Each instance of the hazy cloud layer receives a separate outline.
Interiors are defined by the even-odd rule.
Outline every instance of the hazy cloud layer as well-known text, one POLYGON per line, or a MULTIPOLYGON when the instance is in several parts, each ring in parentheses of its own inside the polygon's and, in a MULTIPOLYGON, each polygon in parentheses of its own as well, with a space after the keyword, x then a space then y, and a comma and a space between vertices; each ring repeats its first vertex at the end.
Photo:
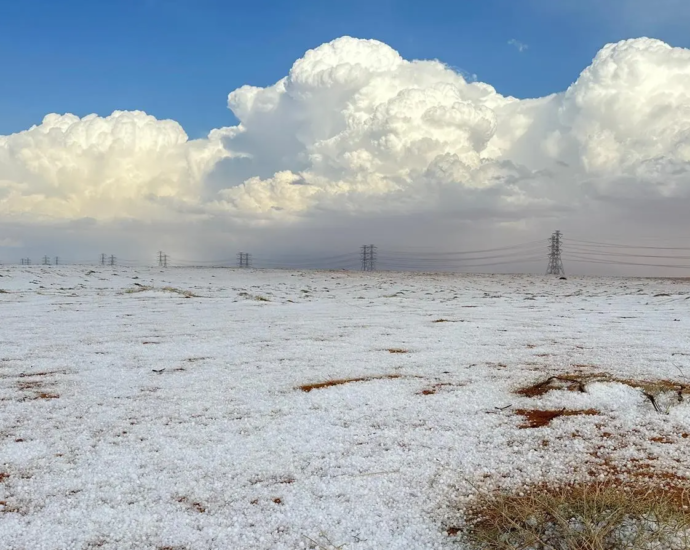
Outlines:
MULTIPOLYGON (((296 61, 286 77, 266 88, 245 86, 229 94, 228 105, 241 123, 236 127, 217 129, 204 139, 190 141, 179 124, 137 112, 118 111, 107 117, 48 114, 41 124, 19 133, 0 137, 0 216, 5 224, 45 226, 88 218, 97 224, 122 222, 159 223, 184 236, 186 224, 205 222, 237 231, 271 227, 316 228, 333 218, 380 220, 448 219, 491 222, 525 228, 580 219, 586 226, 588 213, 609 208, 619 217, 636 216, 649 204, 688 200, 690 193, 690 51, 672 47, 660 41, 643 38, 605 46, 566 92, 525 101, 500 95, 487 83, 471 82, 439 61, 408 61, 382 42, 344 37, 310 51, 296 61)), ((26 240, 11 234, 1 244, 26 240)))

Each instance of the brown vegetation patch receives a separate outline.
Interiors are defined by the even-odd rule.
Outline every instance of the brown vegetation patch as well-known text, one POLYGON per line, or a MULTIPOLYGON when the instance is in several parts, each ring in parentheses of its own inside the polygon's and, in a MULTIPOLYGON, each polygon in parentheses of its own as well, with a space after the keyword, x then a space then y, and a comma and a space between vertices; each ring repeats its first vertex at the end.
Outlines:
POLYGON ((520 426, 521 429, 532 428, 537 428, 549 425, 551 421, 558 417, 569 416, 594 416, 600 414, 596 409, 574 410, 568 410, 564 409, 558 410, 535 410, 517 409, 515 413, 525 417, 527 423, 520 426))
POLYGON ((27 401, 44 400, 48 400, 57 399, 61 396, 55 393, 39 392, 35 392, 30 395, 26 395, 18 400, 23 402, 27 401))
POLYGON ((404 354, 409 353, 409 351, 405 349, 399 348, 390 348, 385 351, 387 351, 392 354, 404 354))
MULTIPOLYGON (((586 392, 586 384, 597 382, 620 383, 641 390, 656 407, 653 397, 663 392, 677 392, 678 400, 682 401, 684 395, 690 394, 690 386, 671 380, 664 379, 652 380, 640 380, 615 377, 607 373, 576 373, 574 374, 564 374, 553 376, 531 385, 515 390, 516 394, 526 397, 536 397, 544 395, 552 390, 561 390, 586 392)), ((581 368, 586 367, 585 365, 574 365, 581 368)))
POLYGON ((0 513, 22 513, 21 509, 15 506, 8 504, 7 501, 0 501, 0 513))
POLYGON ((690 546, 687 531, 690 526, 690 497, 687 484, 671 490, 647 483, 623 483, 614 479, 602 482, 587 482, 550 486, 542 483, 510 493, 479 494, 464 511, 464 526, 446 528, 449 535, 462 534, 471 549, 509 550, 530 548, 572 550, 628 550, 656 548, 670 550, 687 550, 690 546))
POLYGON ((346 379, 336 379, 318 383, 302 385, 297 388, 307 393, 314 390, 357 382, 363 382, 384 379, 395 379, 402 378, 402 375, 396 374, 392 374, 390 375, 386 375, 367 377, 362 377, 346 379))
POLYGON ((461 387, 465 384, 443 383, 438 383, 417 393, 420 395, 432 395, 437 393, 441 388, 448 387, 461 387))
POLYGON ((10 477, 10 475, 6 473, 0 472, 0 483, 1 483, 6 479, 10 477))
POLYGON ((34 381, 28 381, 20 382, 17 384, 17 388, 21 390, 29 390, 39 388, 43 386, 44 382, 40 380, 36 380, 34 381))
POLYGON ((35 399, 56 399, 60 397, 59 394, 51 393, 40 392, 35 395, 35 399))
POLYGON ((522 396, 531 398, 541 396, 554 389, 560 389, 570 391, 576 391, 585 392, 585 384, 576 377, 572 375, 563 375, 561 376, 553 376, 546 379, 535 384, 518 389, 515 393, 522 396))
POLYGON ((58 374, 66 374, 66 371, 41 371, 43 372, 29 373, 21 373, 17 376, 20 378, 31 377, 36 377, 40 376, 41 377, 53 375, 58 374))
POLYGON ((687 494, 690 499, 690 479, 672 471, 658 469, 651 463, 656 459, 649 456, 646 460, 638 458, 631 458, 624 462, 614 462, 609 455, 610 449, 600 448, 588 454, 598 460, 598 464, 588 469, 587 474, 593 479, 600 479, 604 478, 613 480, 617 483, 628 483, 632 482, 646 486, 650 486, 667 491, 677 502, 680 493, 687 494))
POLYGON ((185 505, 199 513, 205 513, 207 509, 204 505, 197 501, 193 501, 187 497, 182 496, 177 498, 177 502, 185 505))

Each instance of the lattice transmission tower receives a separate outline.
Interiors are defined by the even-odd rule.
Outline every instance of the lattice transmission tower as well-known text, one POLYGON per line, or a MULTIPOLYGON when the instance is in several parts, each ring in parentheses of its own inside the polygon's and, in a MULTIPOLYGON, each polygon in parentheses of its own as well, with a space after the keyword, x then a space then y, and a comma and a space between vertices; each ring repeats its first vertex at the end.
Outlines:
POLYGON ((237 254, 238 260, 238 266, 241 268, 249 268, 251 264, 251 255, 248 253, 241 252, 237 254))
POLYGON ((562 232, 557 231, 552 234, 549 249, 549 262, 546 274, 549 275, 565 275, 561 254, 562 246, 562 232))
POLYGON ((376 271, 376 247, 373 245, 363 245, 361 249, 362 271, 376 271))

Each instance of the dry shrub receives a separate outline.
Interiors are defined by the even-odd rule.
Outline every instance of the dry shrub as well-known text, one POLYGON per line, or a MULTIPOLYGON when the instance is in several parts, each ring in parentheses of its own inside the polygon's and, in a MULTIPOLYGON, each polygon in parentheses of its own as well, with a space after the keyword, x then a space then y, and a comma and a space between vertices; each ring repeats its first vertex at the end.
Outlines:
POLYGON ((448 534, 461 532, 470 549, 485 550, 690 550, 690 513, 688 497, 684 488, 671 489, 652 486, 625 486, 614 482, 581 484, 558 487, 536 486, 515 494, 501 494, 478 498, 468 509, 465 516, 467 526, 463 529, 455 527, 448 530, 448 534))

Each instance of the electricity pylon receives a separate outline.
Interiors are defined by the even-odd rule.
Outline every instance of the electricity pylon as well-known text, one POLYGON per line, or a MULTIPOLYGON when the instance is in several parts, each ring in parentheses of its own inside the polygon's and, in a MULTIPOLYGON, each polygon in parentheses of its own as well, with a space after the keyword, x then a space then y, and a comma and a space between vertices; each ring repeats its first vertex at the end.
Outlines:
POLYGON ((562 232, 557 231, 551 236, 551 240, 549 250, 549 262, 546 274, 549 275, 565 275, 561 254, 561 248, 562 232))

